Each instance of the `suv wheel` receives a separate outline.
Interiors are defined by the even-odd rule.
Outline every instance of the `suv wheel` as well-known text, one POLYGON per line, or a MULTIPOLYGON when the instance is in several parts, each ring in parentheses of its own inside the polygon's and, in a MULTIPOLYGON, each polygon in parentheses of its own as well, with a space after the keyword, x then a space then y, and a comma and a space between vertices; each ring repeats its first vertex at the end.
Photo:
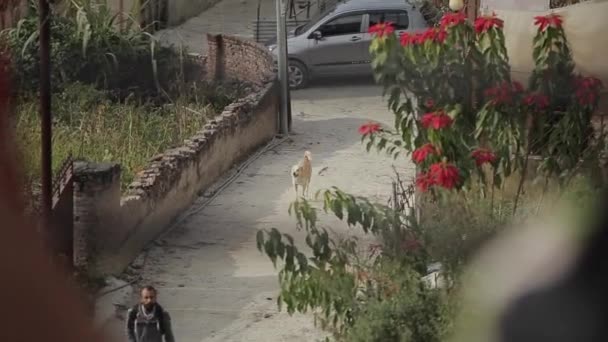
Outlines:
POLYGON ((288 75, 289 85, 291 89, 300 89, 306 87, 309 79, 308 71, 305 65, 298 61, 294 60, 289 60, 288 67, 288 75))

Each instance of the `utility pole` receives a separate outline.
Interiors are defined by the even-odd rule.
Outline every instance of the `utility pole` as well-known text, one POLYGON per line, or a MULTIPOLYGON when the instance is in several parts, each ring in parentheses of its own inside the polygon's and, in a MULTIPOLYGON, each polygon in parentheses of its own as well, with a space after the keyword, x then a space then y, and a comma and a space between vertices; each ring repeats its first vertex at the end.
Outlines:
POLYGON ((285 0, 276 0, 277 24, 277 41, 278 73, 280 88, 280 113, 279 117, 280 129, 280 134, 288 134, 291 129, 291 113, 288 73, 288 60, 286 22, 286 17, 285 8, 286 10, 285 0))
POLYGON ((39 0, 39 14, 40 76, 40 83, 39 87, 40 95, 41 136, 41 145, 42 191, 43 229, 48 230, 44 233, 48 233, 51 215, 52 205, 52 151, 51 140, 52 130, 51 110, 50 43, 50 9, 49 0, 39 0))

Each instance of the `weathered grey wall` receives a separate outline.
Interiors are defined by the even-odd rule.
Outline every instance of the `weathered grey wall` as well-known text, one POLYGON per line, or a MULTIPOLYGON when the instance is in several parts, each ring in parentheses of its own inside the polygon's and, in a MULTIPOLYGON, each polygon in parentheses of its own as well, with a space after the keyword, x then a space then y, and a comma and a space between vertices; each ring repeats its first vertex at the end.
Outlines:
POLYGON ((273 138, 277 130, 278 88, 269 63, 271 57, 265 49, 240 39, 232 37, 222 37, 227 55, 216 55, 213 64, 208 66, 208 73, 215 74, 215 67, 219 67, 228 75, 239 76, 243 71, 243 79, 254 84, 254 92, 226 107, 224 111, 180 147, 171 149, 153 158, 147 168, 138 174, 126 193, 120 197, 120 167, 110 164, 79 164, 76 171, 75 210, 76 214, 75 235, 75 261, 78 266, 87 268, 93 273, 119 273, 133 260, 146 244, 162 233, 169 224, 195 200, 200 192, 206 189, 234 165, 245 158, 256 149, 273 138))
POLYGON ((170 26, 174 26, 186 21, 186 20, 199 14, 203 11, 211 7, 221 0, 168 0, 168 23, 170 26))
MULTIPOLYGON (((162 7, 166 6, 167 14, 167 24, 170 26, 176 26, 193 17, 198 15, 203 11, 217 4, 220 0, 150 0, 146 8, 142 8, 141 5, 146 0, 106 0, 110 8, 117 13, 121 12, 131 14, 139 13, 140 20, 146 24, 150 24, 157 16, 162 7)), ((126 15, 123 19, 127 20, 126 15)))

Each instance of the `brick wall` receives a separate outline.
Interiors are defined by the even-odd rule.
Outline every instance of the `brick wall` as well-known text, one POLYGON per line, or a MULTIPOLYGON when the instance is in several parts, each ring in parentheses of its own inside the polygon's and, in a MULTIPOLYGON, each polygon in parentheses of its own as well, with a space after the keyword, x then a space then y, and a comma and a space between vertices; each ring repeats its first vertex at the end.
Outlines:
POLYGON ((120 168, 114 164, 80 163, 76 170, 75 213, 75 262, 81 267, 86 267, 93 273, 120 273, 150 241, 154 239, 205 190, 234 165, 259 147, 273 138, 277 129, 278 89, 269 64, 269 52, 236 38, 223 36, 227 51, 235 52, 227 54, 225 59, 214 60, 214 65, 225 71, 226 75, 256 84, 253 92, 226 107, 223 112, 182 145, 152 158, 148 167, 138 174, 126 193, 121 197, 119 192, 120 168))
POLYGON ((118 198, 120 198, 120 165, 113 163, 97 163, 75 162, 74 167, 74 246, 73 259, 75 267, 86 268, 92 262, 97 252, 96 245, 103 246, 103 241, 109 238, 107 235, 114 226, 111 221, 120 210, 118 198))
POLYGON ((217 80, 228 79, 237 79, 256 84, 260 84, 266 82, 275 76, 272 72, 273 64, 272 58, 268 50, 263 46, 252 41, 236 37, 224 35, 215 35, 207 34, 208 48, 208 52, 206 62, 206 67, 208 76, 217 80))

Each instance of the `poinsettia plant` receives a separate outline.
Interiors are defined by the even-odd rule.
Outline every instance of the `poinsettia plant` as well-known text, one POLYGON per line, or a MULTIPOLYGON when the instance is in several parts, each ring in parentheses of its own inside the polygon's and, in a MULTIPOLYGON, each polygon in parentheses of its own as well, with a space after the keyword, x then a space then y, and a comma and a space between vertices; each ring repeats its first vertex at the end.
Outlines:
MULTIPOLYGON (((397 36, 391 23, 382 23, 370 28, 375 37, 372 43, 373 65, 377 80, 384 85, 390 107, 395 114, 395 127, 391 129, 375 122, 366 123, 358 129, 369 150, 374 147, 395 157, 407 152, 419 169, 415 184, 420 190, 438 194, 440 189, 460 190, 478 179, 483 189, 501 186, 502 177, 518 171, 524 176, 530 154, 536 154, 548 160, 542 168, 546 175, 573 173, 595 146, 586 134, 590 126, 590 116, 596 107, 601 82, 574 74, 561 19, 555 16, 539 17, 534 56, 536 67, 527 89, 512 79, 503 31, 503 22, 494 15, 484 16, 470 24, 462 13, 449 13, 442 18, 437 27, 397 36)), ((412 205, 400 206, 394 199, 389 206, 333 188, 317 193, 322 209, 304 199, 295 202, 289 207, 305 237, 308 255, 294 238, 275 229, 258 231, 257 246, 279 269, 280 294, 276 302, 290 313, 314 311, 323 327, 331 331, 337 341, 443 341, 450 326, 451 311, 441 308, 446 303, 451 305, 451 292, 458 284, 459 270, 480 243, 492 235, 493 229, 471 211, 470 201, 436 203, 469 211, 462 229, 448 230, 447 239, 430 236, 434 226, 420 220, 412 205), (317 222, 323 213, 334 216, 351 227, 375 236, 380 243, 371 245, 366 252, 358 248, 363 241, 351 236, 337 239, 317 222), (440 260, 446 289, 427 286, 428 264, 440 260), (448 252, 439 242, 449 240, 448 252)), ((447 199, 463 199, 461 193, 445 193, 447 199)), ((414 195, 409 188, 400 196, 407 201, 414 195)), ((502 226, 505 222, 499 213, 493 224, 502 226)), ((451 217, 440 210, 439 216, 451 217)))
POLYGON ((410 154, 419 171, 416 182, 422 192, 434 188, 457 189, 470 185, 471 179, 480 179, 483 186, 502 186, 502 179, 518 171, 525 178, 531 154, 542 156, 541 171, 545 177, 558 176, 563 180, 572 176, 585 162, 596 158, 601 144, 592 143, 591 115, 596 108, 602 83, 594 78, 587 78, 574 74, 574 65, 560 15, 554 14, 534 18, 537 31, 534 41, 534 54, 535 68, 530 78, 528 89, 512 78, 503 30, 504 22, 494 14, 479 17, 471 24, 462 13, 447 13, 437 26, 421 32, 404 33, 397 37, 391 23, 382 23, 369 30, 376 36, 370 47, 376 80, 383 85, 390 109, 395 113, 395 127, 360 131, 369 149, 373 146, 395 155, 404 151, 410 154), (486 177, 489 169, 492 177, 486 177))

